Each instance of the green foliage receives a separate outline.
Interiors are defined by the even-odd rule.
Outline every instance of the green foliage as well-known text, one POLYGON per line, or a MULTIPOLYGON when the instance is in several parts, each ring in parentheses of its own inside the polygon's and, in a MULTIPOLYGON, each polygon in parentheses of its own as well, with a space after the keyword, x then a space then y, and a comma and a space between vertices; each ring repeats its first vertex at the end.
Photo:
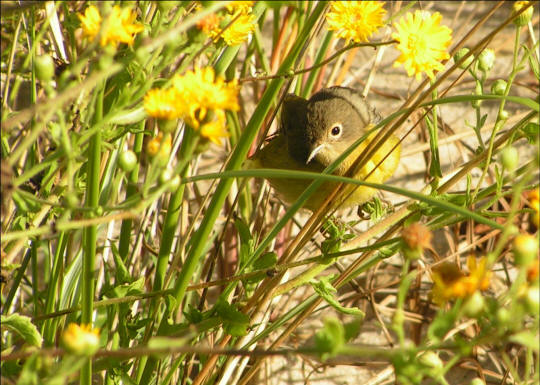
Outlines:
MULTIPOLYGON (((306 353, 316 353, 322 361, 341 356, 376 360, 393 365, 396 382, 406 384, 435 383, 448 385, 452 372, 465 371, 490 382, 538 383, 540 369, 537 358, 540 312, 537 241, 539 152, 538 33, 536 2, 514 26, 515 10, 493 3, 460 5, 470 12, 454 13, 458 4, 434 2, 427 12, 441 12, 443 25, 458 25, 471 11, 475 24, 454 32, 452 44, 445 49, 453 60, 434 71, 434 77, 407 78, 407 71, 390 69, 397 50, 395 21, 423 7, 416 3, 385 2, 383 23, 391 34, 377 33, 361 44, 342 40, 338 30, 329 30, 327 18, 333 2, 257 1, 249 11, 228 10, 226 2, 114 2, 48 2, 2 6, 2 137, 0 143, 2 163, 2 274, 1 278, 2 374, 7 383, 56 385, 69 383, 92 384, 254 383, 266 381, 263 362, 295 355, 285 375, 294 378, 295 362, 304 363, 306 353), (399 174, 383 185, 329 173, 247 168, 248 158, 280 129, 280 107, 287 92, 307 97, 335 83, 354 87, 378 108, 377 137, 356 161, 377 174, 378 138, 398 136, 402 155, 399 174), (301 207, 324 181, 376 189, 383 194, 361 205, 366 217, 322 206, 310 215, 301 207), (212 82, 194 82, 191 100, 153 106, 188 112, 171 120, 152 112, 146 103, 150 90, 166 90, 191 71, 212 68, 212 82), (99 351, 76 354, 62 347, 63 334, 70 322, 99 328, 99 351), (424 223, 436 240, 412 258, 400 258, 402 228, 416 222, 424 223), (305 179, 311 184, 297 201, 285 206, 261 179, 305 179), (242 43, 228 46, 222 35, 236 26, 241 11, 253 16, 252 31, 242 43), (114 13, 113 32, 100 25, 95 38, 80 19, 94 5, 104 20, 114 13), (226 84, 238 91, 238 107, 216 108, 226 98, 217 88, 226 84), (476 254, 484 269, 468 265, 469 254, 476 254), (373 333, 386 336, 374 345, 365 343, 373 333), (323 328, 313 334, 313 322, 324 318, 323 328), (221 119, 223 132, 216 134, 213 119, 221 119), (527 239, 524 250, 515 249, 516 241, 527 239), (101 36, 120 40, 102 46, 101 36), (504 40, 508 50, 492 46, 504 40), (327 317, 339 312, 344 321, 327 317), (464 48, 455 51, 458 38, 464 48)), ((322 370, 308 375, 315 383, 331 369, 323 362, 322 370)), ((336 169, 351 147, 329 169, 336 169)))
POLYGON ((20 336, 23 340, 31 346, 41 347, 43 339, 36 327, 31 321, 29 317, 15 313, 8 316, 2 315, 0 319, 3 328, 6 328, 20 336))
POLYGON ((326 318, 324 321, 324 327, 315 334, 315 345, 317 353, 320 355, 323 361, 335 356, 339 353, 340 349, 345 345, 345 329, 342 323, 338 320, 334 318, 326 318))

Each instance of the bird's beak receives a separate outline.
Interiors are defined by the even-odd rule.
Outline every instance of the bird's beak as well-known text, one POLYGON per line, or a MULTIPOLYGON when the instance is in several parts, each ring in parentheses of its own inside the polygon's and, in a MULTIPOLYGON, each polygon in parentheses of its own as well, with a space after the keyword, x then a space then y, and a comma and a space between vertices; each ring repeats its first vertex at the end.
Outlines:
POLYGON ((306 164, 309 164, 312 159, 325 147, 325 144, 323 143, 314 148, 310 153, 306 162, 306 164))

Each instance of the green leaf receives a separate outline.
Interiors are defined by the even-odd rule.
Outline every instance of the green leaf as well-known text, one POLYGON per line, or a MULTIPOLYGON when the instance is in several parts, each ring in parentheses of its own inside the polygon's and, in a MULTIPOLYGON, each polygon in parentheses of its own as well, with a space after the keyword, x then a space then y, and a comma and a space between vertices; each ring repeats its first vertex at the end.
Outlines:
POLYGON ((254 270, 258 270, 267 269, 276 265, 277 261, 277 254, 274 252, 266 252, 259 258, 253 263, 254 270))
POLYGON ((32 346, 41 347, 43 339, 36 327, 31 321, 30 317, 24 316, 16 313, 9 316, 0 315, 0 321, 1 325, 11 331, 15 332, 21 336, 26 342, 32 346))
POLYGON ((315 346, 317 351, 323 360, 325 360, 336 355, 345 344, 345 328, 339 320, 335 318, 326 318, 324 321, 324 327, 315 334, 315 346))
POLYGON ((538 123, 532 122, 528 122, 522 129, 522 131, 525 136, 530 144, 534 144, 538 142, 539 137, 540 133, 540 127, 538 123))
POLYGON ((363 320, 363 317, 355 317, 357 318, 353 321, 349 322, 344 325, 345 333, 345 341, 349 342, 358 336, 360 331, 363 320))
POLYGON ((120 255, 117 247, 112 241, 110 244, 116 269, 115 270, 115 277, 118 283, 128 283, 133 281, 133 280, 120 255))
MULTIPOLYGON (((277 261, 277 254, 274 252, 266 252, 253 263, 253 267, 246 270, 248 272, 259 270, 264 270, 272 267, 276 265, 277 261)), ((260 281, 266 277, 266 273, 262 272, 242 281, 248 285, 253 284, 260 281)))
POLYGON ((203 315, 201 311, 190 304, 188 304, 188 306, 187 310, 183 312, 184 315, 189 323, 194 324, 201 322, 203 319, 203 315))
POLYGON ((238 216, 235 220, 234 224, 238 232, 240 239, 241 244, 246 244, 253 239, 248 225, 239 217, 238 216))
POLYGON ((339 302, 334 296, 337 291, 329 282, 332 276, 322 277, 319 281, 311 280, 310 283, 318 295, 324 299, 328 304, 338 311, 345 314, 355 315, 359 316, 364 317, 364 313, 360 309, 356 308, 351 308, 343 307, 339 302))
POLYGON ((440 178, 442 177, 442 173, 440 164, 440 160, 438 144, 436 128, 434 124, 430 118, 427 115, 425 118, 426 125, 428 129, 430 140, 430 145, 431 161, 430 165, 429 172, 431 176, 440 178))
POLYGON ((513 335, 509 337, 509 341, 519 344, 533 350, 537 352, 540 350, 540 344, 538 339, 538 335, 533 333, 529 331, 523 331, 513 335))
POLYGON ((529 64, 529 65, 537 80, 540 80, 540 72, 538 60, 537 60, 535 55, 531 51, 527 45, 523 44, 522 43, 521 48, 524 49, 527 53, 527 57, 529 64))
POLYGON ((22 194, 17 191, 13 191, 12 198, 16 205, 18 210, 22 213, 34 212, 38 212, 41 207, 39 203, 34 200, 30 199, 26 194, 22 194))
POLYGON ((249 320, 248 316, 238 310, 236 306, 231 304, 220 298, 217 302, 214 308, 221 320, 224 328, 226 332, 234 336, 243 336, 247 334, 247 329, 249 326, 249 320))
POLYGON ((126 284, 117 286, 113 289, 112 293, 114 298, 121 298, 130 295, 138 294, 142 294, 144 287, 145 277, 142 277, 130 284, 126 284))

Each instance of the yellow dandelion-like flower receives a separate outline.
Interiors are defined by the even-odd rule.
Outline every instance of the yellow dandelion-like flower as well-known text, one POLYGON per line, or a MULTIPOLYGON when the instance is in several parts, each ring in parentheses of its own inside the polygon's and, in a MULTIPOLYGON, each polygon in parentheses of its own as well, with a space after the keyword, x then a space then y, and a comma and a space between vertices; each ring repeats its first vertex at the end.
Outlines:
POLYGON ((384 2, 376 1, 332 1, 330 5, 330 11, 327 13, 326 18, 328 25, 328 29, 337 31, 337 36, 341 38, 359 43, 368 41, 371 35, 384 25, 383 19, 386 13, 384 7, 384 2))
POLYGON ((92 329, 91 325, 78 325, 74 323, 70 323, 62 335, 62 344, 66 350, 74 354, 83 355, 92 355, 99 349, 99 329, 96 328, 92 329))
POLYGON ((254 5, 255 1, 229 1, 226 6, 227 11, 231 13, 234 13, 239 12, 245 14, 250 13, 252 10, 252 6, 254 5))
POLYGON ((129 45, 132 45, 134 41, 134 35, 144 30, 143 24, 138 23, 134 23, 137 14, 128 8, 121 8, 118 6, 114 6, 111 13, 107 19, 107 25, 100 42, 103 47, 109 43, 116 45, 119 43, 125 43, 129 45))
MULTIPOLYGON (((226 29, 223 31, 219 28, 215 30, 211 31, 210 35, 214 38, 217 38, 220 34, 223 39, 228 46, 233 46, 238 45, 246 41, 250 35, 255 29, 256 24, 255 21, 255 16, 251 14, 242 14, 226 29)), ((232 17, 236 18, 237 14, 232 17)))
POLYGON ((88 37, 92 40, 98 35, 101 25, 102 19, 98 9, 92 5, 85 9, 84 15, 78 13, 78 17, 81 22, 81 25, 84 35, 88 37))
POLYGON ((219 144, 217 138, 226 136, 225 125, 225 110, 230 110, 235 111, 239 110, 238 97, 238 88, 237 81, 227 82, 220 76, 216 76, 212 67, 197 68, 193 71, 189 71, 182 75, 177 75, 172 79, 173 89, 175 94, 174 101, 179 116, 195 129, 200 129, 201 135, 219 144), (208 115, 210 111, 213 115, 208 115))
POLYGON ((173 88, 167 89, 152 89, 147 92, 144 98, 143 105, 148 115, 159 119, 166 119, 171 120, 179 117, 178 111, 174 103, 175 94, 173 88))
POLYGON ((409 13, 400 19, 399 23, 393 24, 397 32, 392 34, 392 37, 399 42, 397 48, 402 53, 394 64, 394 68, 403 65, 409 76, 416 75, 416 79, 420 80, 422 73, 426 73, 429 78, 434 79, 434 75, 433 71, 440 71, 445 68, 440 62, 449 58, 447 50, 451 43, 452 37, 452 30, 445 26, 441 26, 440 23, 442 16, 437 12, 432 15, 428 12, 424 11, 417 11, 413 14, 409 13))
POLYGON ((434 300, 437 304, 443 304, 452 299, 465 298, 470 296, 479 290, 483 291, 489 288, 492 272, 486 269, 487 258, 481 258, 478 262, 474 256, 469 256, 467 263, 469 274, 464 274, 454 263, 447 263, 443 264, 433 271, 432 276, 434 283, 433 291, 432 292, 434 300))
POLYGON ((215 119, 210 122, 206 123, 201 126, 200 131, 201 135, 216 144, 221 146, 221 138, 228 136, 228 132, 225 128, 224 122, 220 119, 215 119))
POLYGON ((102 19, 96 6, 89 6, 85 11, 84 15, 78 15, 81 22, 84 34, 92 40, 97 36, 101 29, 100 45, 105 46, 109 44, 116 46, 120 43, 125 43, 132 46, 134 40, 134 35, 144 30, 143 25, 135 22, 136 17, 136 13, 130 9, 126 8, 121 8, 118 6, 114 6, 106 20, 102 24, 102 19))

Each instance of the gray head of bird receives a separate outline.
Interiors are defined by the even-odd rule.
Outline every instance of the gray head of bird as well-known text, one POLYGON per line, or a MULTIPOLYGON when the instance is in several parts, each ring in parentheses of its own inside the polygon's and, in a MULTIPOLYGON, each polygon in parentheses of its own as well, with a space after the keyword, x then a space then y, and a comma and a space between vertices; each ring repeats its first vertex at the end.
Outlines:
POLYGON ((325 166, 327 166, 333 162, 346 150, 367 131, 369 125, 380 119, 375 112, 355 90, 342 87, 332 87, 318 92, 311 97, 307 105, 307 137, 309 148, 308 163, 314 160, 325 166))

